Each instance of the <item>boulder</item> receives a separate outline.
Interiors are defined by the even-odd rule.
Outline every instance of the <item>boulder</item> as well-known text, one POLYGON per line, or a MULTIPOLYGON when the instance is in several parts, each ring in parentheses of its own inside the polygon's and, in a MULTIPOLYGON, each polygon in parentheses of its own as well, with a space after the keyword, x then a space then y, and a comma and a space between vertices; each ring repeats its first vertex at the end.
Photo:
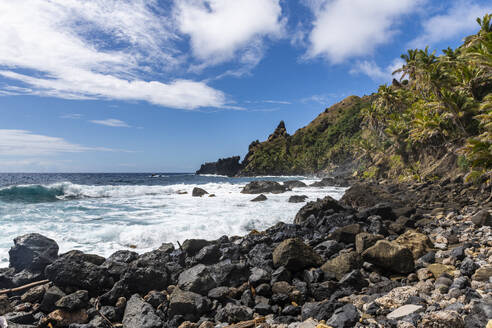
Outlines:
POLYGON ((426 254, 429 250, 433 248, 433 245, 431 241, 428 236, 417 232, 413 230, 408 230, 403 234, 398 237, 394 242, 402 246, 408 248, 412 253, 415 260, 426 254))
POLYGON ((294 196, 290 196, 288 200, 289 203, 300 203, 305 202, 305 200, 309 197, 305 195, 292 195, 294 196))
POLYGON ((85 308, 88 306, 89 296, 88 292, 85 290, 80 290, 65 296, 59 299, 55 304, 57 307, 65 309, 69 311, 72 311, 80 309, 85 308))
POLYGON ((486 210, 482 210, 473 215, 471 219, 474 224, 480 227, 483 226, 492 226, 492 215, 486 210))
POLYGON ((264 194, 260 194, 260 195, 250 200, 252 202, 258 202, 267 200, 267 198, 264 194))
POLYGON ((181 315, 186 319, 184 320, 197 321, 200 317, 200 316, 208 311, 210 307, 210 303, 209 300, 196 293, 184 291, 179 288, 175 288, 170 296, 169 301, 169 317, 171 318, 176 315, 181 315))
POLYGON ((331 317, 334 311, 337 304, 328 300, 325 300, 320 302, 307 302, 302 306, 301 313, 301 320, 305 321, 310 318, 317 320, 325 320, 331 317))
POLYGON ((56 285, 62 287, 75 287, 73 288, 88 290, 90 294, 100 294, 101 290, 108 288, 112 285, 112 280, 106 270, 92 263, 81 261, 77 259, 70 259, 60 258, 45 268, 45 276, 56 285))
POLYGON ((307 186, 304 182, 297 180, 287 180, 289 181, 284 181, 283 184, 286 187, 290 189, 294 188, 298 188, 307 187, 307 186))
POLYGON ((426 328, 464 328, 465 324, 462 317, 458 313, 454 311, 439 311, 435 312, 431 312, 427 313, 423 316, 421 321, 419 327, 426 328))
POLYGON ((367 249, 371 247, 378 241, 384 239, 384 236, 383 236, 379 234, 373 234, 365 232, 364 232, 357 234, 355 240, 356 252, 361 253, 367 249))
POLYGON ((361 232, 361 226, 358 224, 350 224, 343 227, 341 227, 335 230, 332 235, 332 238, 339 242, 342 242, 346 244, 351 244, 355 242, 355 236, 361 232))
POLYGON ((361 263, 359 255, 355 252, 349 252, 347 253, 343 253, 336 257, 330 260, 323 264, 321 268, 324 272, 326 277, 334 277, 338 280, 342 279, 343 276, 351 271, 360 267, 361 263))
POLYGON ((309 216, 313 215, 317 218, 323 213, 330 211, 335 212, 339 212, 345 210, 336 200, 329 196, 327 196, 321 200, 319 199, 314 202, 309 202, 300 209, 295 218, 294 223, 298 224, 302 224, 309 216))
POLYGON ((206 194, 208 194, 208 192, 203 189, 198 187, 194 187, 192 192, 192 196, 195 197, 200 197, 206 194))
POLYGON ((433 275, 435 279, 439 278, 442 274, 446 273, 452 275, 455 268, 451 266, 446 265, 439 263, 435 263, 427 266, 427 268, 433 275))
POLYGON ((486 265, 488 266, 483 266, 477 269, 473 275, 472 278, 473 280, 478 281, 489 282, 490 278, 492 275, 492 266, 490 265, 486 265))
POLYGON ((0 295, 0 316, 10 312, 13 311, 13 307, 10 302, 9 297, 8 299, 7 295, 0 295))
POLYGON ((54 310, 55 308, 55 303, 60 299, 65 296, 65 293, 56 286, 51 286, 53 287, 48 288, 44 294, 43 298, 40 304, 40 310, 46 313, 48 313, 54 310))
POLYGON ((253 310, 248 307, 240 305, 235 305, 229 302, 226 306, 218 310, 215 316, 215 320, 219 322, 229 323, 233 323, 250 320, 253 318, 253 310))
POLYGON ((146 302, 137 294, 134 294, 128 301, 125 309, 122 324, 123 322, 123 328, 161 328, 163 324, 161 319, 155 312, 153 308, 150 304, 146 302))
POLYGON ((45 268, 48 265, 55 261, 58 255, 59 248, 56 242, 51 239, 36 233, 32 233, 17 237, 14 240, 14 246, 9 251, 9 255, 10 267, 13 267, 18 272, 25 269, 36 272, 42 272, 45 268))
POLYGON ((183 251, 185 251, 187 255, 192 256, 193 256, 204 247, 210 244, 210 242, 206 240, 202 239, 188 239, 183 242, 183 243, 181 247, 183 251))
POLYGON ((398 273, 411 273, 414 269, 414 261, 412 253, 409 249, 394 243, 384 240, 380 240, 373 246, 369 248, 362 253, 362 258, 366 261, 374 264, 386 270, 398 273))
POLYGON ((272 193, 282 193, 288 190, 289 190, 286 186, 282 185, 277 182, 273 181, 265 181, 261 180, 259 181, 253 181, 249 183, 242 189, 241 193, 249 194, 272 193))
POLYGON ((300 240, 295 238, 291 238, 285 240, 278 245, 273 252, 273 263, 276 268, 283 266, 292 271, 301 271, 306 268, 314 266, 319 266, 322 262, 321 257, 310 247, 300 240))
POLYGON ((209 291, 213 288, 218 287, 211 275, 210 269, 206 266, 202 264, 197 265, 184 271, 179 275, 178 282, 178 286, 183 290, 198 293, 203 295, 207 295, 209 291))

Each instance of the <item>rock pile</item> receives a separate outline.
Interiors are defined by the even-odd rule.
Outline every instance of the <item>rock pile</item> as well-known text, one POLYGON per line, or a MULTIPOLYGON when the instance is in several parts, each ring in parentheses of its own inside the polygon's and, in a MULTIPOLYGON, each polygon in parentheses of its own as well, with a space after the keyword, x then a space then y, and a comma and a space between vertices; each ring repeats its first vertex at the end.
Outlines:
POLYGON ((449 182, 442 185, 383 186, 358 184, 339 202, 329 197, 308 203, 297 214, 294 224, 279 223, 263 232, 255 231, 243 237, 224 236, 214 241, 195 239, 186 241, 178 248, 166 243, 156 250, 140 255, 131 251, 119 251, 107 258, 75 251, 59 255, 56 242, 35 233, 16 238, 10 253, 10 268, 0 269, 0 289, 8 289, 34 283, 30 287, 0 292, 0 326, 24 328, 39 327, 102 328, 108 327, 141 328, 179 327, 186 328, 206 328, 241 323, 240 327, 279 327, 298 328, 333 327, 337 328, 360 327, 448 327, 471 328, 486 327, 492 317, 492 230, 490 226, 490 200, 480 199, 473 186, 465 186, 443 196, 449 182), (363 188, 372 191, 365 201, 363 188))

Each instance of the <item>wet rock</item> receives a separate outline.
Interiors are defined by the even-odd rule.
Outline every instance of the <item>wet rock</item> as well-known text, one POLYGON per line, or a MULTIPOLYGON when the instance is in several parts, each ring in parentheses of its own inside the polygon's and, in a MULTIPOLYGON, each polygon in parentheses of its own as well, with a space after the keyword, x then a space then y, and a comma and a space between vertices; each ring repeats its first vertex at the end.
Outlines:
POLYGON ((418 259, 429 251, 433 246, 428 236, 425 235, 412 230, 408 230, 408 231, 401 235, 393 242, 407 248, 412 252, 414 259, 418 259))
POLYGON ((309 197, 305 195, 292 195, 294 196, 290 196, 288 200, 289 203, 300 203, 305 202, 305 200, 309 197))
POLYGON ((492 217, 488 211, 486 210, 482 210, 480 211, 474 215, 473 215, 471 219, 474 224, 480 227, 483 226, 492 226, 492 217))
POLYGON ((464 328, 465 326, 463 319, 457 312, 451 311, 439 311, 435 312, 430 312, 425 314, 422 318, 420 325, 420 327, 425 328, 464 328))
POLYGON ((192 191, 192 196, 195 197, 201 197, 206 194, 208 194, 208 192, 207 191, 203 189, 198 187, 194 187, 192 191))
POLYGON ((170 296, 169 305, 169 317, 171 318, 177 315, 181 315, 185 320, 189 320, 194 322, 198 320, 202 314, 206 313, 210 308, 210 304, 209 300, 196 293, 184 291, 176 287, 170 296))
POLYGON ((249 194, 272 193, 282 193, 288 190, 288 188, 287 187, 282 185, 277 182, 271 181, 263 181, 259 180, 261 181, 253 181, 249 183, 242 189, 241 193, 249 194))
POLYGON ((235 305, 229 302, 226 306, 218 310, 215 317, 216 321, 228 323, 233 323, 250 320, 253 318, 253 310, 248 307, 239 305, 235 305))
POLYGON ((317 219, 320 215, 320 214, 325 212, 332 211, 333 213, 341 211, 344 209, 337 201, 329 196, 327 196, 321 200, 318 199, 316 202, 310 202, 303 206, 296 215, 294 223, 301 224, 306 221, 309 216, 314 215, 317 219))
POLYGON ((267 199, 267 198, 264 194, 260 194, 260 195, 250 200, 251 202, 255 202, 266 201, 267 199))
POLYGON ((307 186, 304 182, 297 180, 288 180, 283 182, 283 185, 290 189, 294 188, 298 188, 307 187, 307 186))
POLYGON ((162 328, 162 320, 156 314, 154 310, 150 304, 146 302, 137 294, 134 294, 128 301, 125 310, 123 318, 123 328, 162 328))
POLYGON ((397 244, 384 240, 380 240, 373 246, 363 252, 362 256, 364 260, 374 264, 382 268, 393 272, 402 273, 411 273, 414 269, 414 261, 413 256, 410 250, 397 244))
POLYGON ((360 267, 361 263, 359 255, 355 252, 349 252, 347 253, 343 253, 336 257, 330 260, 323 264, 321 268, 325 274, 325 277, 334 277, 339 281, 343 276, 351 271, 360 267))
POLYGON ((301 271, 305 268, 315 266, 319 266, 322 262, 321 257, 310 247, 298 239, 292 238, 285 240, 276 247, 272 255, 273 259, 273 263, 276 268, 283 266, 292 271, 301 271))
POLYGON ((353 327, 359 320, 360 316, 355 306, 351 304, 347 304, 342 307, 337 309, 336 309, 334 313, 331 318, 327 321, 327 325, 336 328, 348 328, 353 327))
POLYGON ((189 269, 184 271, 179 275, 178 282, 179 287, 183 290, 198 293, 203 295, 207 295, 209 291, 213 288, 217 286, 214 280, 211 275, 210 269, 206 266, 202 264, 199 264, 189 269))
POLYGON ((14 246, 9 251, 9 260, 10 266, 14 268, 18 272, 25 269, 36 272, 40 272, 44 270, 46 266, 56 260, 59 248, 56 242, 53 240, 36 233, 32 233, 17 237, 14 240, 14 246))
POLYGON ((423 311, 423 306, 410 304, 408 304, 400 307, 394 310, 390 313, 387 316, 388 319, 393 320, 399 320, 409 315, 423 311))
POLYGON ((84 308, 86 308, 88 304, 89 298, 89 296, 88 291, 84 290, 80 290, 65 296, 59 299, 55 304, 57 307, 65 309, 69 311, 72 311, 84 308))
POLYGON ((385 239, 384 238, 384 236, 377 234, 373 234, 365 232, 364 232, 357 234, 355 240, 356 252, 361 253, 365 250, 371 247, 379 240, 385 239))

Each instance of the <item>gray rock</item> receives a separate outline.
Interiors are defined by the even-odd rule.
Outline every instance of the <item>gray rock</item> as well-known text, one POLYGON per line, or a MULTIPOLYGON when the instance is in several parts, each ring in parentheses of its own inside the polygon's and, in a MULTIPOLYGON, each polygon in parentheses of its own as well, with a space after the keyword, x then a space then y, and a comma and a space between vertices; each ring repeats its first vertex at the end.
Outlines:
POLYGON ((423 307, 419 305, 408 304, 400 307, 396 309, 387 315, 387 318, 393 320, 398 320, 404 317, 413 313, 415 313, 423 311, 423 307))
POLYGON ((348 328, 353 327, 359 320, 360 316, 355 306, 351 304, 347 304, 342 307, 337 309, 332 316, 327 322, 327 326, 331 326, 334 328, 348 328))
POLYGON ((41 311, 48 313, 54 310, 55 308, 55 303, 60 299, 65 296, 67 295, 56 286, 51 286, 53 287, 48 288, 44 294, 40 307, 41 311))
POLYGON ((282 193, 288 190, 288 188, 274 181, 263 181, 259 180, 261 181, 253 181, 249 183, 245 186, 241 192, 242 193, 249 194, 272 193, 282 193))
POLYGON ((267 283, 270 282, 271 278, 271 274, 267 271, 261 268, 255 267, 251 269, 251 274, 249 278, 249 282, 254 286, 257 286, 263 283, 267 283))
POLYGON ((266 201, 267 199, 267 198, 264 194, 260 194, 260 195, 250 200, 251 202, 255 202, 266 201))
POLYGON ((206 240, 200 239, 188 239, 183 242, 182 247, 182 248, 189 256, 193 256, 204 247, 210 244, 211 243, 206 240))
POLYGON ((215 320, 219 322, 232 323, 243 321, 251 320, 253 317, 253 310, 248 307, 239 305, 235 305, 229 302, 226 306, 217 311, 215 318, 215 320))
POLYGON ((305 200, 309 197, 305 195, 292 195, 294 196, 290 196, 288 200, 289 203, 300 203, 305 202, 305 200))
POLYGON ((480 211, 474 215, 473 215, 471 219, 474 224, 480 227, 483 226, 491 226, 492 224, 492 217, 488 211, 486 210, 482 210, 480 211))
POLYGON ((86 308, 88 304, 89 298, 89 296, 88 291, 84 290, 80 290, 65 296, 58 300, 55 304, 57 307, 72 311, 84 308, 86 308))
POLYGON ((156 314, 154 310, 150 304, 146 302, 137 294, 134 294, 128 301, 125 310, 122 323, 124 328, 162 328, 162 321, 156 314))
POLYGON ((402 273, 411 273, 414 269, 414 261, 412 253, 409 249, 385 240, 380 240, 373 246, 363 252, 362 256, 365 261, 372 263, 382 268, 393 272, 402 273))
POLYGON ((200 197, 206 194, 208 194, 208 192, 201 188, 195 187, 192 192, 192 196, 195 197, 200 197))
POLYGON ((307 302, 302 306, 301 313, 301 317, 303 321, 307 320, 309 318, 313 318, 317 320, 325 320, 330 317, 333 313, 335 308, 335 304, 328 300, 318 302, 307 302))
POLYGON ((204 295, 207 295, 209 291, 217 286, 216 282, 214 280, 211 275, 210 269, 206 266, 202 264, 197 265, 184 271, 179 275, 178 282, 178 286, 183 290, 189 291, 197 293, 204 295))
POLYGON ((210 304, 209 300, 196 293, 184 291, 176 287, 173 292, 170 296, 169 305, 169 317, 171 318, 177 315, 181 315, 187 320, 195 322, 199 319, 201 315, 207 312, 210 308, 210 304))

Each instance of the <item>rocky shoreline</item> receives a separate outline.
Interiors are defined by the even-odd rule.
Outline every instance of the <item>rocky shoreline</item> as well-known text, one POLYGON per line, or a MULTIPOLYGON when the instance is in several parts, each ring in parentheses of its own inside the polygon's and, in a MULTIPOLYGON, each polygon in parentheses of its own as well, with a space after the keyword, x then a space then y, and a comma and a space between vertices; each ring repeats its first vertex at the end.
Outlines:
MULTIPOLYGON (((245 236, 224 236, 214 241, 188 240, 178 247, 166 243, 156 250, 140 255, 131 251, 119 251, 107 258, 74 250, 61 255, 55 241, 37 234, 24 235, 16 238, 10 252, 10 268, 0 269, 0 327, 18 328, 41 327, 100 328, 104 327, 147 328, 173 327, 202 328, 234 326, 238 328, 261 327, 315 328, 382 327, 410 328, 415 327, 492 327, 492 309, 492 206, 490 186, 466 185, 459 176, 453 180, 445 179, 433 183, 393 184, 382 182, 378 184, 355 183, 339 201, 327 197, 306 204, 297 214, 293 224, 280 223, 264 231, 253 231, 245 236)), ((282 192, 285 188, 267 183, 245 187, 246 193, 282 192)), ((295 188, 295 183, 291 182, 289 188, 295 188)))

